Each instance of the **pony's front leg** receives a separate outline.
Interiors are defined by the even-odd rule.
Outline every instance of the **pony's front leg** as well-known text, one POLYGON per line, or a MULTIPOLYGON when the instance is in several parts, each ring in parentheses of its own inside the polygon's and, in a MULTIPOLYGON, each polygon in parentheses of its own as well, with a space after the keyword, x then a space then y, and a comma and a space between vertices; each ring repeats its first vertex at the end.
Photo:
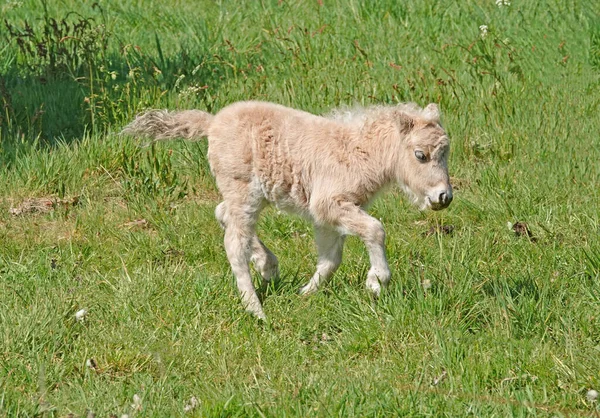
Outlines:
POLYGON ((366 285, 375 297, 379 296, 382 286, 386 287, 389 282, 391 275, 386 256, 385 245, 385 232, 380 221, 369 215, 360 207, 350 202, 341 202, 340 204, 330 207, 329 218, 335 221, 339 231, 343 233, 348 233, 360 237, 367 249, 369 255, 371 267, 367 275, 366 285))

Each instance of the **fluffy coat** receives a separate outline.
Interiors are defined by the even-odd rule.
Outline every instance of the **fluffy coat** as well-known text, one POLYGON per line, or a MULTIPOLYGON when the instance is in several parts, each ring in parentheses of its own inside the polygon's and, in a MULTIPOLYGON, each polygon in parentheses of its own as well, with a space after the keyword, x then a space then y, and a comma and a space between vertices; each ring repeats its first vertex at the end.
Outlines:
POLYGON ((261 319, 266 317, 252 283, 249 264, 251 260, 266 282, 278 275, 278 259, 257 237, 255 227, 260 212, 269 202, 284 210, 299 214, 314 221, 318 256, 317 269, 310 281, 301 290, 302 294, 312 293, 335 272, 341 262, 344 236, 358 235, 366 245, 372 265, 367 275, 367 286, 376 296, 389 281, 390 273, 385 254, 385 234, 381 222, 367 214, 365 207, 384 186, 391 183, 398 183, 420 208, 443 209, 451 203, 452 195, 447 166, 449 140, 441 124, 438 106, 433 103, 422 109, 413 104, 406 104, 337 111, 324 117, 270 103, 249 101, 231 104, 214 115, 198 110, 176 112, 150 111, 138 117, 124 129, 124 133, 149 137, 156 140, 180 138, 195 139, 207 136, 209 141, 208 160, 223 200, 216 208, 215 215, 225 231, 225 248, 246 309, 261 319))

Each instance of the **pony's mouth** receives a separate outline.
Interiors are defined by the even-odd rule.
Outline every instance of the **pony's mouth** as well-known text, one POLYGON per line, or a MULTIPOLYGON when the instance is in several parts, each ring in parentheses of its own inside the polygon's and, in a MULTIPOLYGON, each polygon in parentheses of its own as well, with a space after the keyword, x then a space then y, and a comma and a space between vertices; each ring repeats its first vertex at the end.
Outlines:
POLYGON ((431 209, 432 209, 432 203, 429 198, 430 197, 425 197, 422 202, 420 206, 419 205, 419 210, 424 211, 431 209))
POLYGON ((414 205, 421 211, 432 210, 437 211, 442 210, 448 207, 452 200, 452 191, 447 192, 443 192, 437 195, 437 200, 434 196, 435 201, 428 194, 424 193, 419 193, 412 190, 406 185, 401 185, 402 188, 414 205))
POLYGON ((432 202, 430 198, 427 196, 424 200, 423 204, 421 206, 420 210, 424 210, 431 209, 431 210, 436 211, 442 210, 446 208, 450 205, 451 201, 452 200, 447 200, 443 202, 432 202))
POLYGON ((432 210, 437 211, 444 209, 449 206, 447 205, 449 204, 444 204, 438 203, 434 204, 432 203, 430 207, 432 210))

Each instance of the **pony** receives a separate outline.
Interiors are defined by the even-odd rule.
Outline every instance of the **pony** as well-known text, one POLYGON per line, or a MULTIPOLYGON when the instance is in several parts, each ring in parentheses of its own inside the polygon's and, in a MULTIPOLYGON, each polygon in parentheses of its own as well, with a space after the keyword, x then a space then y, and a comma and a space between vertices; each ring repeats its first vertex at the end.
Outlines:
POLYGON ((448 172, 449 138, 441 124, 439 107, 432 103, 423 108, 411 103, 340 110, 321 116, 267 102, 243 101, 227 106, 214 115, 200 110, 171 111, 152 110, 140 115, 123 130, 125 134, 148 137, 154 140, 208 138, 208 160, 223 201, 216 206, 215 215, 224 230, 224 245, 245 309, 260 319, 267 318, 252 282, 250 261, 266 283, 278 276, 278 259, 258 237, 255 229, 260 212, 269 203, 282 210, 298 214, 313 221, 318 259, 315 273, 301 290, 301 294, 311 294, 335 272, 341 263, 344 240, 347 235, 356 235, 364 242, 370 258, 370 267, 366 279, 366 287, 376 298, 389 282, 390 274, 385 252, 385 232, 381 222, 367 213, 367 206, 386 185, 397 183, 419 209, 441 210, 449 206, 454 196, 448 172))

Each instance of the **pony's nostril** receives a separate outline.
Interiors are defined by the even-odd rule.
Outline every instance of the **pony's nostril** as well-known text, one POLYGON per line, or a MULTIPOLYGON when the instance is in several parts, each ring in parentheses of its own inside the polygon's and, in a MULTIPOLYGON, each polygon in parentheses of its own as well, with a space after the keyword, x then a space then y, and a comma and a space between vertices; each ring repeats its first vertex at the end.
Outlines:
POLYGON ((451 203, 453 198, 452 193, 443 192, 441 193, 440 193, 438 202, 441 204, 446 206, 450 204, 451 203))

